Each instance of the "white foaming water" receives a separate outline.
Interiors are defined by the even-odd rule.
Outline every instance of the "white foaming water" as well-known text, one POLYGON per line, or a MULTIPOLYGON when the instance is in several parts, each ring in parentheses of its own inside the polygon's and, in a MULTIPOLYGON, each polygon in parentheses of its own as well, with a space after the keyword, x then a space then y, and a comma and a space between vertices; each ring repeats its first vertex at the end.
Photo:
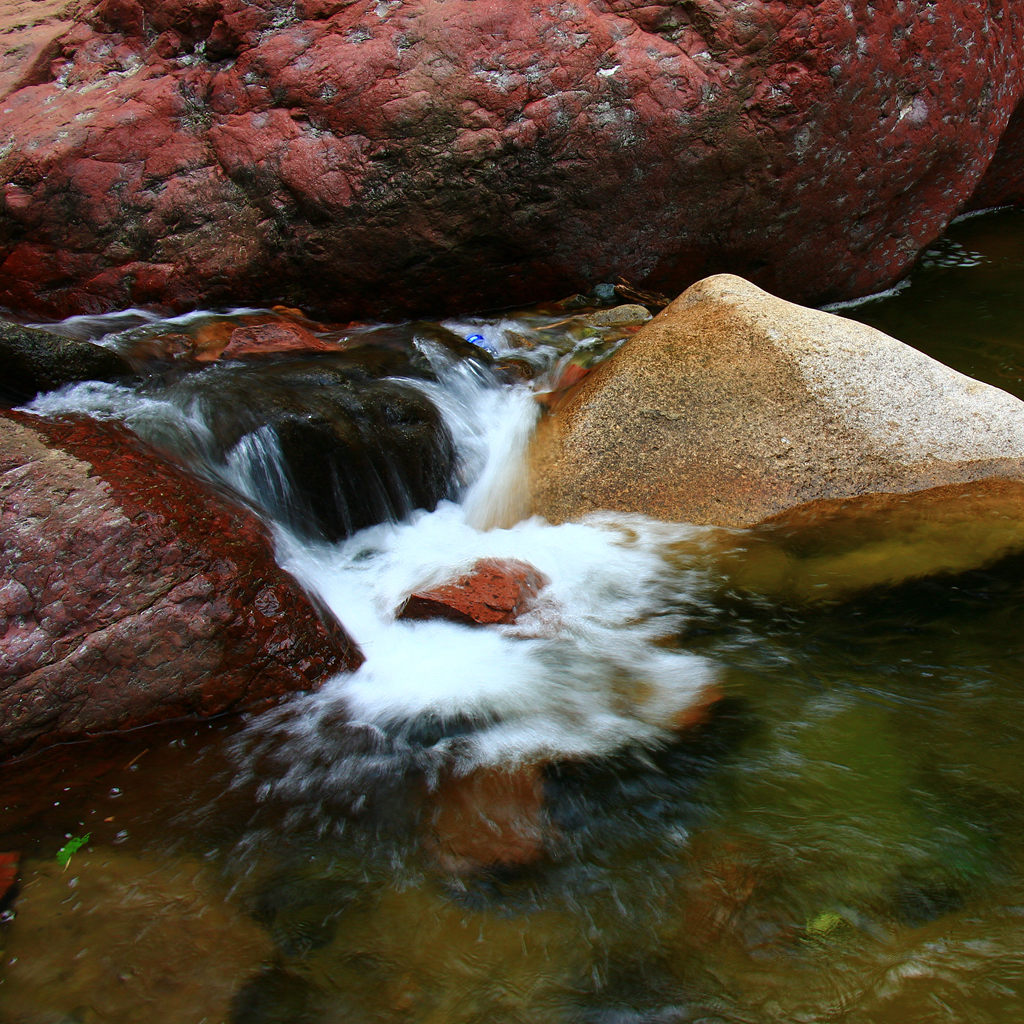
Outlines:
POLYGON ((203 310, 189 312, 173 317, 163 317, 151 311, 137 308, 132 308, 113 313, 76 315, 55 323, 39 322, 26 325, 82 340, 89 340, 96 344, 115 347, 121 335, 151 324, 162 333, 173 327, 183 328, 194 322, 208 319, 212 316, 222 315, 232 317, 271 312, 260 308, 238 307, 219 315, 203 310))
POLYGON ((532 392, 525 386, 513 389, 501 387, 474 362, 454 361, 435 346, 420 345, 431 360, 439 379, 437 383, 418 381, 406 382, 425 392, 441 412, 459 454, 461 476, 467 487, 461 502, 467 523, 482 530, 498 526, 509 526, 523 518, 528 506, 526 452, 538 415, 532 392))
POLYGON ((98 420, 116 420, 153 445, 176 454, 206 476, 221 477, 210 459, 214 444, 211 430, 198 405, 194 403, 186 407, 162 397, 144 394, 128 386, 111 383, 89 381, 64 387, 38 396, 21 409, 38 416, 57 416, 71 414, 84 414, 98 420))
POLYGON ((292 704, 286 721, 267 720, 283 728, 298 757, 312 755, 323 740, 325 723, 342 720, 397 735, 415 732, 417 720, 473 722, 472 731, 433 743, 433 751, 454 753, 460 771, 483 765, 606 754, 632 743, 652 744, 667 739, 674 722, 715 679, 716 668, 703 658, 660 645, 684 626, 688 610, 708 589, 696 564, 705 530, 635 517, 595 515, 582 522, 554 526, 536 517, 488 530, 498 508, 507 515, 515 501, 509 497, 523 481, 524 450, 537 413, 529 390, 497 389, 460 363, 430 392, 441 408, 474 478, 461 504, 444 502, 433 512, 418 512, 407 522, 374 526, 337 545, 309 545, 283 534, 278 540, 281 563, 333 611, 362 649, 367 661, 354 673, 337 676, 319 691, 292 704), (548 578, 534 606, 513 625, 483 628, 442 621, 415 622, 395 619, 395 611, 410 593, 458 578, 482 558, 524 560, 548 578), (688 570, 667 563, 664 553, 683 542, 694 552, 694 567, 688 570))
MULTIPOLYGON (((538 518, 521 519, 526 503, 525 452, 538 412, 530 389, 503 387, 478 366, 425 347, 439 382, 407 381, 427 393, 441 410, 459 452, 463 491, 460 503, 444 502, 433 512, 418 511, 405 522, 380 524, 336 545, 310 544, 278 529, 278 555, 283 565, 330 608, 363 650, 367 660, 357 672, 334 677, 318 693, 297 697, 281 712, 258 717, 251 727, 285 757, 293 781, 332 744, 333 723, 345 722, 397 738, 417 735, 417 723, 440 723, 427 743, 431 753, 467 771, 477 766, 607 754, 631 744, 654 744, 669 738, 675 722, 715 679, 716 667, 707 660, 663 644, 684 628, 691 607, 706 602, 709 587, 701 570, 703 528, 660 523, 637 516, 594 515, 582 522, 554 526, 538 518), (527 561, 548 579, 533 607, 511 626, 471 627, 444 621, 397 621, 394 611, 411 592, 456 579, 482 557, 527 561), (680 568, 680 547, 693 552, 689 568, 680 568)), ((39 397, 27 408, 41 415, 77 412, 121 420, 142 436, 193 459, 198 469, 261 504, 290 485, 277 460, 276 438, 252 433, 223 462, 210 461, 210 430, 197 404, 186 407, 118 385, 89 383, 39 397)))
POLYGON ((462 507, 447 502, 432 513, 419 513, 410 522, 376 526, 335 547, 309 547, 284 538, 280 552, 285 566, 330 607, 361 646, 367 660, 357 672, 336 677, 318 693, 304 698, 301 733, 308 737, 317 719, 342 717, 389 731, 403 731, 423 715, 441 719, 471 718, 480 723, 471 736, 459 735, 459 757, 465 766, 609 753, 632 742, 654 743, 666 737, 674 721, 715 678, 715 668, 703 658, 657 644, 684 627, 687 607, 705 590, 699 571, 670 569, 661 552, 680 539, 700 548, 697 528, 670 527, 635 516, 629 519, 594 516, 583 522, 556 526, 533 518, 506 529, 480 531, 469 523, 462 507), (412 591, 456 578, 481 558, 516 559, 529 563, 549 578, 532 609, 510 626, 479 628, 444 622, 396 621, 394 611, 412 591))

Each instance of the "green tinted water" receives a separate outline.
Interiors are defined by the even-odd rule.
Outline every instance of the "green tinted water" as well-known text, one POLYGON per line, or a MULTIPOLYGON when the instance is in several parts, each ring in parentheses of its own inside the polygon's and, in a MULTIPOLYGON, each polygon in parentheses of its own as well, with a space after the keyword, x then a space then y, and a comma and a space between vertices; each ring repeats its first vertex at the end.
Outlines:
MULTIPOLYGON (((5 770, 0 781, 0 849, 22 853, 22 889, 3 928, 0 1019, 5 1024, 83 1022, 468 1022, 850 1022, 864 1024, 1013 1021, 1020 1018, 1024 981, 1024 558, 1012 556, 987 569, 879 589, 822 608, 721 596, 672 641, 720 663, 719 699, 701 721, 658 750, 628 749, 611 759, 556 763, 487 790, 437 789, 409 758, 364 771, 358 791, 324 782, 299 794, 276 785, 287 769, 270 749, 246 761, 259 740, 233 726, 154 730, 63 751, 5 770), (508 845, 510 820, 519 842, 516 866, 486 871, 439 856, 440 833, 483 832, 508 845), (69 836, 90 837, 63 869, 55 857, 69 836)), ((973 375, 1024 394, 1024 308, 1014 287, 1024 260, 1024 213, 1002 213, 964 222, 931 251, 902 293, 847 311, 973 375)), ((364 736, 341 737, 337 757, 374 761, 364 736)))

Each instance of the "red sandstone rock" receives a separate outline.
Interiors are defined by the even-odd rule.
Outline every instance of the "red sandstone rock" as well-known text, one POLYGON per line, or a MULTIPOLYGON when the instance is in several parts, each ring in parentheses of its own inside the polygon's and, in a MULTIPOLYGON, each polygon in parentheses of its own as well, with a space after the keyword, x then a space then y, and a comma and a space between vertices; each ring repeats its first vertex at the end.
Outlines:
POLYGON ((741 273, 778 295, 815 302, 862 294, 891 283, 971 198, 1024 91, 1024 23, 1013 0, 968 5, 952 0, 830 0, 657 3, 610 0, 530 4, 500 0, 382 3, 372 0, 189 0, 106 0, 90 5, 67 32, 8 56, 11 91, 0 108, 2 191, 0 222, 0 305, 61 314, 153 303, 182 309, 200 304, 280 301, 344 317, 513 304, 619 278, 674 294, 692 280, 720 269, 741 273))
POLYGON ((304 328, 296 324, 278 322, 234 329, 220 355, 222 359, 267 355, 292 351, 339 351, 342 346, 319 338, 304 328))
POLYGON ((51 63, 60 53, 60 41, 73 26, 69 0, 7 0, 0 8, 0 35, 3 39, 3 46, 0 52, 0 101, 15 90, 49 81, 51 63))
POLYGON ((16 413, 0 418, 0 618, 0 759, 48 744, 177 717, 211 715, 264 703, 291 691, 314 688, 333 672, 358 666, 362 657, 337 623, 324 624, 294 582, 274 562, 266 533, 255 517, 189 477, 141 445, 122 429, 88 420, 52 423, 16 413))
POLYGON ((970 209, 980 210, 1003 205, 1024 203, 1024 101, 1016 109, 1001 139, 997 150, 969 204, 970 209))
POLYGON ((12 903, 17 891, 20 861, 20 855, 15 852, 0 852, 0 911, 6 910, 12 903))
POLYGON ((479 560, 469 573, 448 584, 412 594, 396 612, 398 618, 419 620, 442 618, 470 625, 481 624, 513 623, 548 580, 533 567, 520 561, 509 560, 479 560))

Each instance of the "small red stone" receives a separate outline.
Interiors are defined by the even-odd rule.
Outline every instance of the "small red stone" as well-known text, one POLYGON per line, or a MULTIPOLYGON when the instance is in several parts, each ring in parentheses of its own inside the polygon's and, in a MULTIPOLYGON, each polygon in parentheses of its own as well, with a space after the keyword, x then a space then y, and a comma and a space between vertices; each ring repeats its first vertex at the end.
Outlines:
POLYGON ((249 356, 259 356, 292 351, 335 351, 341 348, 338 344, 321 339, 301 326, 291 323, 269 323, 235 329, 220 355, 221 360, 249 356))
POLYGON ((584 379, 592 369, 572 362, 567 365, 550 391, 537 396, 538 403, 552 409, 570 389, 584 379))
POLYGON ((482 559, 476 562, 471 571, 452 582, 427 590, 413 593, 396 612, 396 618, 419 620, 440 618, 471 625, 482 625, 514 622, 528 604, 549 581, 542 573, 526 563, 515 560, 482 559))

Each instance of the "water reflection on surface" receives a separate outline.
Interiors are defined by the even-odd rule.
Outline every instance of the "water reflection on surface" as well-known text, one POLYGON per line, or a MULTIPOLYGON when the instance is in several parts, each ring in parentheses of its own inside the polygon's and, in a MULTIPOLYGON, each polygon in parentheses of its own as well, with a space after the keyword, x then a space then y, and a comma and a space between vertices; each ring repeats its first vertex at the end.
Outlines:
MULTIPOLYGON (((657 693, 657 679, 645 690, 643 662, 714 668, 690 716, 652 731, 617 724, 621 741, 596 750, 549 742, 514 760, 469 756, 501 721, 487 713, 316 716, 317 742, 299 759, 286 743, 296 709, 240 723, 154 729, 54 752, 6 769, 0 779, 0 849, 22 851, 22 881, 13 919, 1 925, 0 1021, 6 1024, 227 1020, 239 1024, 320 1022, 744 1022, 1003 1022, 1016 1018, 1024 985, 1024 556, 1005 557, 984 569, 853 591, 838 585, 827 601, 808 602, 809 588, 858 532, 839 523, 812 543, 748 538, 729 555, 631 524, 619 592, 643 574, 658 605, 622 618, 622 643, 646 642, 628 668, 599 669, 602 699, 624 691, 638 707, 657 693), (769 586, 780 551, 811 583, 786 591, 769 586), (92 840, 61 870, 54 857, 68 837, 89 833, 92 840)), ((1024 325, 1012 282, 1020 267, 1024 214, 966 221, 930 256, 901 295, 851 312, 967 371, 1019 392, 1024 325)), ((558 701, 558 687, 528 673, 575 671, 588 639, 601 650, 616 623, 582 618, 573 653, 552 651, 523 677, 534 705, 558 701)), ((493 684, 496 654, 483 652, 477 670, 493 684)), ((590 540, 582 528, 561 548, 580 549, 590 540)), ((935 554, 929 538, 908 560, 935 554)))
MULTIPOLYGON (((680 641, 723 664, 722 696, 703 721, 663 745, 545 764, 533 786, 502 790, 514 803, 513 822, 539 830, 536 844, 517 861, 492 870, 444 861, 433 833, 436 792, 411 756, 403 771, 363 777, 363 800, 331 802, 331 790, 291 800, 272 761, 239 786, 239 738, 228 725, 176 735, 154 729, 23 769, 5 785, 3 845, 25 849, 24 888, 6 935, 3 1020, 43 1021, 59 1010, 77 1020, 130 1020, 160 997, 187 1019, 195 1006, 228 1006, 238 1021, 475 1020, 1004 1021, 1017 1000, 1024 921, 1024 829, 1020 612, 1024 560, 1014 558, 988 571, 910 584, 816 612, 736 604, 708 612, 680 641), (92 843, 62 873, 52 859, 65 834, 92 831, 92 843), (161 929, 183 928, 172 957, 161 929), (204 951, 217 958, 218 970, 198 969, 204 951)), ((366 754, 365 737, 340 735, 335 756, 357 759, 366 754)), ((493 794, 483 808, 463 807, 466 828, 487 827, 474 811, 494 816, 493 794)))

